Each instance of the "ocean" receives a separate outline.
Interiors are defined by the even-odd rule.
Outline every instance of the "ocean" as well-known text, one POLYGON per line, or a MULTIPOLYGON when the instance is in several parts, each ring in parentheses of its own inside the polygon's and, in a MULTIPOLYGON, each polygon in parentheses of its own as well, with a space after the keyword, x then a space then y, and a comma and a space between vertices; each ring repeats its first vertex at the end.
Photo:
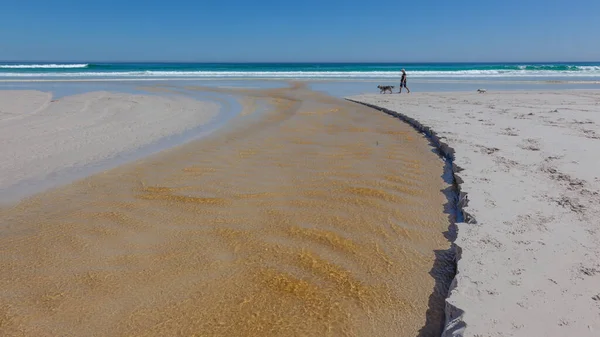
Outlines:
POLYGON ((569 81, 600 81, 600 62, 576 63, 404 63, 246 63, 229 64, 221 63, 49 63, 0 62, 0 80, 71 79, 161 79, 165 78, 202 79, 259 79, 366 80, 398 78, 400 69, 405 68, 410 78, 441 79, 502 79, 550 81, 554 80, 569 81))

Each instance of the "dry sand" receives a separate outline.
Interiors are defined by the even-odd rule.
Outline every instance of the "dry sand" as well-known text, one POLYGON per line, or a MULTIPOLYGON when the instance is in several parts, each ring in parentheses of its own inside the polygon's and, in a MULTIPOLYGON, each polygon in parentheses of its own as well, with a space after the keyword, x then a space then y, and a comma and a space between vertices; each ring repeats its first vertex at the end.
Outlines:
POLYGON ((370 95, 356 96, 349 99, 388 109, 388 113, 399 113, 423 130, 429 130, 450 150, 455 150, 456 175, 462 191, 468 194, 468 204, 464 209, 473 223, 459 223, 456 244, 459 250, 458 271, 454 286, 447 301, 449 318, 446 336, 600 336, 600 91, 562 91, 554 92, 423 93, 395 95, 370 95))
POLYGON ((42 194, 7 209, 0 209, 0 336, 335 336, 436 336, 442 332, 444 301, 453 263, 447 259, 450 245, 444 234, 449 224, 443 191, 449 187, 442 181, 443 165, 424 137, 410 127, 383 114, 373 114, 370 109, 295 87, 266 91, 247 91, 253 105, 262 109, 272 103, 275 108, 238 117, 229 126, 206 138, 42 194))
POLYGON ((199 101, 184 97, 166 97, 103 92, 95 92, 65 97, 54 101, 50 93, 35 91, 0 91, 0 201, 11 201, 27 192, 37 191, 35 187, 49 187, 48 183, 61 172, 98 163, 132 151, 161 139, 207 123, 219 113, 219 106, 215 103, 199 101), (23 187, 24 183, 34 186, 23 187))

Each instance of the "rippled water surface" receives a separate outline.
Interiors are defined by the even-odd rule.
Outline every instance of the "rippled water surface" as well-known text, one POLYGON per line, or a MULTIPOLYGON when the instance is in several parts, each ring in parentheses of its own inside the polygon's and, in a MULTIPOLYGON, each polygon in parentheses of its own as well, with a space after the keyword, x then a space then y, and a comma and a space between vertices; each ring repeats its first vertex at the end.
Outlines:
MULTIPOLYGON (((0 210, 0 335, 51 336, 418 336, 439 335, 445 294, 438 281, 450 276, 434 268, 437 253, 450 248, 442 233, 448 228, 448 214, 444 213, 443 165, 422 135, 401 122, 379 112, 333 98, 297 86, 283 89, 231 90, 246 106, 261 107, 257 113, 248 108, 224 129, 203 139, 31 198, 13 208, 0 210)), ((190 86, 179 91, 206 90, 190 86)))

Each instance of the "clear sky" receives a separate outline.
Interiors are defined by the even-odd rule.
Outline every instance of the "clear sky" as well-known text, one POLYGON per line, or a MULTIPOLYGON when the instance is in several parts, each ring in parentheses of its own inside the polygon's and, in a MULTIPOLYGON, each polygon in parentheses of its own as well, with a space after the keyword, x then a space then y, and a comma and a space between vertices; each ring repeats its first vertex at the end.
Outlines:
POLYGON ((282 62, 400 62, 549 61, 600 61, 600 0, 417 0, 413 1, 337 0, 255 0, 251 1, 229 0, 6 0, 0 7, 0 60, 27 61, 125 61, 282 62))

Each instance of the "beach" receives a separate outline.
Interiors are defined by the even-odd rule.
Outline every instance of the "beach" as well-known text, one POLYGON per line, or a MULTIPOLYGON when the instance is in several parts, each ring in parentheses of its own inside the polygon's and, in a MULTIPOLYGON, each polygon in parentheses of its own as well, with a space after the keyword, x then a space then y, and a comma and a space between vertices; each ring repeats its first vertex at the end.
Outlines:
POLYGON ((176 96, 177 92, 224 93, 240 98, 241 114, 210 135, 44 191, 0 209, 0 336, 163 336, 167 335, 264 336, 432 336, 442 334, 445 298, 453 275, 450 243, 445 235, 453 215, 446 193, 451 187, 443 178, 445 165, 424 136, 409 126, 365 107, 310 90, 302 83, 276 89, 152 86, 141 88, 158 96, 111 93, 94 93, 63 97, 54 103, 45 92, 5 92, 2 111, 12 110, 11 136, 2 141, 8 149, 21 149, 1 163, 12 178, 37 177, 72 164, 87 166, 95 159, 153 140, 156 134, 173 132, 191 123, 205 123, 213 106, 176 96), (140 121, 125 108, 143 104, 147 116, 140 121), (33 159, 38 170, 33 171, 21 157, 33 159), (69 161, 62 160, 62 146, 69 147, 69 161), (108 122, 88 121, 95 116, 108 122), (35 127, 51 133, 29 131, 35 127))
POLYGON ((448 2, 429 2, 239 1, 128 1, 117 2, 75 1, 4 1, 0 37, 0 337, 249 337, 600 337, 600 43, 594 43, 600 30, 600 1, 448 2), (381 33, 394 31, 403 35, 393 40, 381 33))
POLYGON ((454 247, 457 263, 457 273, 447 300, 445 336, 597 336, 600 332, 600 194, 600 113, 600 92, 582 90, 494 92, 416 93, 397 95, 359 95, 347 99, 377 108, 372 113, 387 113, 409 123, 428 135, 453 165, 458 204, 464 212, 464 220, 458 223, 454 247))
POLYGON ((219 113, 219 105, 214 102, 201 101, 182 96, 163 96, 106 92, 91 92, 54 99, 52 93, 30 90, 0 90, 0 185, 0 202, 11 202, 29 194, 72 181, 74 177, 83 177, 119 163, 118 158, 133 154, 140 149, 176 134, 205 125, 216 118, 219 113))
POLYGON ((55 336, 185 335, 274 336, 297 334, 321 336, 596 336, 600 328, 600 235, 597 220, 600 216, 600 144, 600 91, 588 90, 538 91, 438 92, 385 95, 371 94, 347 97, 350 102, 328 95, 326 91, 345 92, 320 83, 316 92, 305 82, 276 82, 264 88, 247 84, 212 86, 141 82, 132 92, 94 91, 56 97, 50 92, 35 90, 0 91, 0 188, 3 204, 0 208, 0 335, 55 336), (227 96, 241 106, 229 122, 204 135, 231 108, 227 96))

